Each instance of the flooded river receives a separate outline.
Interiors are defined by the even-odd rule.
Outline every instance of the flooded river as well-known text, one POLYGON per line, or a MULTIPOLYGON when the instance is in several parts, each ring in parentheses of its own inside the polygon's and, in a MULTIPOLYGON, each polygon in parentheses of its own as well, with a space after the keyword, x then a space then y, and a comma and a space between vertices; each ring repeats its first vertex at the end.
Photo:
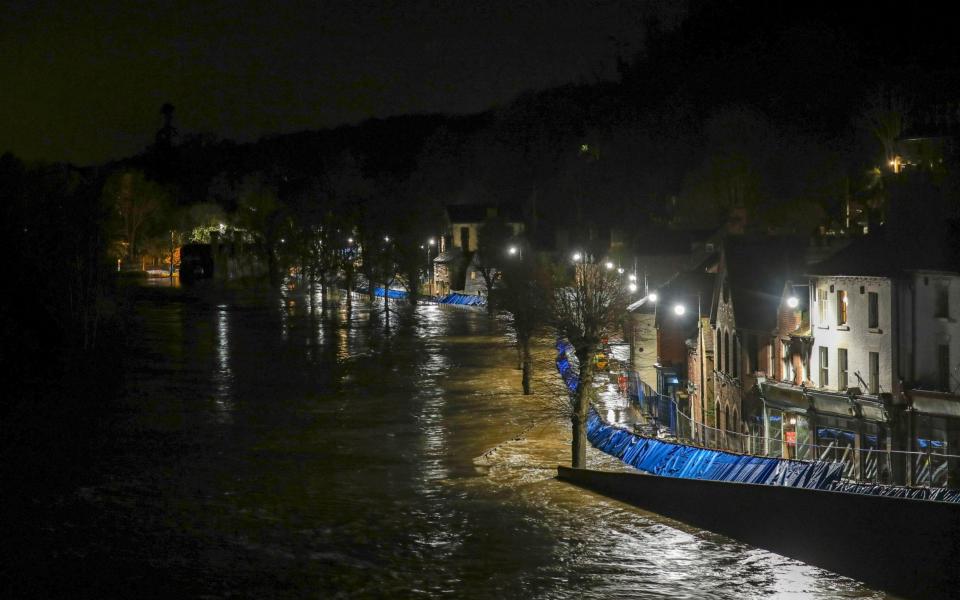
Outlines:
MULTIPOLYGON (((64 501, 69 519, 46 525, 47 536, 57 542, 57 564, 74 564, 73 597, 271 597, 650 598, 885 597, 849 579, 656 516, 554 480, 557 464, 569 462, 569 426, 554 399, 559 390, 547 342, 540 348, 535 397, 521 396, 515 353, 501 324, 478 310, 426 305, 394 315, 392 331, 384 332, 380 315, 359 299, 350 313, 341 305, 322 312, 319 300, 301 292, 276 295, 194 295, 183 292, 168 299, 139 301, 122 383, 124 416, 115 427, 117 453, 104 462, 64 501)), ((591 450, 592 465, 621 469, 607 457, 591 450)))

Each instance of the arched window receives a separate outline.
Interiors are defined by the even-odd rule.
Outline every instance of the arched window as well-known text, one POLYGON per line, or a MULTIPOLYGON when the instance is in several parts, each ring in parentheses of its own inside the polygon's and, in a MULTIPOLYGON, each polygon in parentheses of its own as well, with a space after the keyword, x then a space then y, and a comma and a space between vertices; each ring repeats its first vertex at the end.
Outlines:
POLYGON ((723 431, 731 431, 730 424, 730 420, 729 407, 724 408, 723 431))
POLYGON ((714 366, 715 370, 722 370, 722 360, 723 356, 722 351, 722 336, 719 327, 714 331, 715 361, 714 366))
POLYGON ((714 426, 716 429, 720 429, 721 425, 720 419, 721 415, 720 403, 718 400, 715 404, 714 419, 714 426))
POLYGON ((723 371, 726 375, 730 373, 730 337, 729 332, 724 332, 724 364, 723 371))
POLYGON ((732 365, 732 369, 731 373, 734 378, 738 377, 739 366, 740 346, 738 339, 735 334, 732 343, 733 350, 731 359, 732 365))

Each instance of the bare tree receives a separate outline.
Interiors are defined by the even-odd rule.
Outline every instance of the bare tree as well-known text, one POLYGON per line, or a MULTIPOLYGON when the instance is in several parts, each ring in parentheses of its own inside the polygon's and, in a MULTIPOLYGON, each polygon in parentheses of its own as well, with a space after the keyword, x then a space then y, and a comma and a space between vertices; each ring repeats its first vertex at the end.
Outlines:
MULTIPOLYGON (((484 282, 487 296, 491 297, 498 272, 505 262, 508 241, 513 237, 513 230, 502 217, 496 217, 483 222, 478 231, 478 246, 472 258, 484 282)), ((488 311, 492 314, 494 310, 494 304, 488 301, 487 305, 488 311)))
POLYGON ((489 303, 494 309, 506 311, 509 326, 514 332, 522 370, 522 384, 524 396, 532 393, 531 384, 533 365, 531 354, 531 341, 534 335, 548 323, 553 291, 551 272, 548 266, 537 261, 535 257, 524 258, 522 252, 518 252, 515 256, 499 261, 503 266, 501 270, 502 278, 498 285, 489 291, 489 303))
POLYGON ((593 356, 605 336, 617 329, 624 314, 627 296, 622 283, 616 273, 604 265, 584 262, 575 265, 572 282, 567 286, 558 288, 553 294, 552 321, 557 334, 573 346, 578 362, 579 384, 573 398, 574 408, 571 419, 573 432, 572 453, 572 467, 585 468, 587 438, 586 429, 593 379, 593 356))

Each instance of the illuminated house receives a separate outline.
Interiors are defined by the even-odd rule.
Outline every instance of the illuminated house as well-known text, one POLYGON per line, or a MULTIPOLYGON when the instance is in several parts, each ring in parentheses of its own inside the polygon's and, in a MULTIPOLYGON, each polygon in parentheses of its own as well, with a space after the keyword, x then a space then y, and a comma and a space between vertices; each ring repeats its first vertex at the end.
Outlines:
POLYGON ((524 232, 524 224, 517 212, 511 208, 491 205, 451 205, 446 207, 445 234, 441 239, 439 255, 433 260, 434 268, 434 288, 439 296, 454 290, 474 294, 485 292, 485 284, 478 270, 474 257, 478 247, 479 233, 484 224, 496 219, 502 219, 511 230, 515 237, 524 232))

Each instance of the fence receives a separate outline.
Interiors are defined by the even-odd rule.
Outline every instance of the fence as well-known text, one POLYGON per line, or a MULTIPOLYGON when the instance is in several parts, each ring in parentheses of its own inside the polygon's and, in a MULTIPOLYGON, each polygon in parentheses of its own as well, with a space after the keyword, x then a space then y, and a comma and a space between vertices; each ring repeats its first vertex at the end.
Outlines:
MULTIPOLYGON (((594 446, 638 468, 663 475, 665 470, 678 474, 671 476, 688 477, 699 472, 698 478, 724 478, 705 475, 714 463, 727 465, 727 474, 749 472, 753 475, 724 480, 750 482, 749 478, 764 473, 792 473, 790 481, 807 482, 813 476, 804 474, 804 467, 794 465, 831 465, 826 471, 819 469, 814 487, 854 493, 956 502, 960 502, 960 490, 946 489, 949 462, 960 456, 931 452, 937 445, 929 440, 919 440, 925 452, 894 451, 880 448, 876 436, 863 436, 868 444, 857 452, 850 441, 839 434, 827 444, 801 443, 806 453, 803 459, 788 459, 769 452, 772 445, 783 444, 782 438, 743 434, 717 429, 698 422, 681 411, 674 400, 657 392, 631 371, 630 392, 650 422, 633 432, 609 425, 592 408, 588 424, 588 437, 594 446), (881 475, 884 470, 889 473, 890 454, 911 455, 917 475, 915 482, 926 487, 889 486, 881 475), (661 448, 650 455, 653 441, 671 444, 677 449, 665 451, 661 448), (686 469, 687 460, 694 466, 686 469)), ((557 340, 557 368, 570 392, 576 391, 579 381, 567 352, 573 349, 565 341, 557 340)), ((778 483, 773 480, 759 481, 755 483, 778 483)), ((817 431, 841 431, 822 428, 817 431)))

